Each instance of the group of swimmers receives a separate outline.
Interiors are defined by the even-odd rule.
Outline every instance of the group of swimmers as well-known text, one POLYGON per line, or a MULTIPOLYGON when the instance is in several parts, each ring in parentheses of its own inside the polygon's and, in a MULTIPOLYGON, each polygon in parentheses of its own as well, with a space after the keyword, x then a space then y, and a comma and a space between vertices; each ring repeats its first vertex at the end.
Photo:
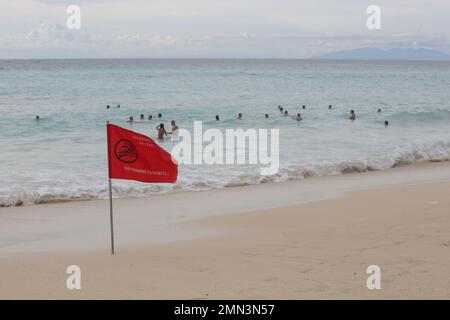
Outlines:
MULTIPOLYGON (((158 139, 161 140, 168 135, 164 128, 164 124, 162 123, 157 127, 158 133, 158 139)), ((289 117, 289 112, 282 107, 284 106, 278 105, 278 110, 284 117, 289 117)), ((291 116, 292 119, 298 122, 303 121, 303 117, 302 117, 301 113, 297 113, 295 116, 291 116)), ((350 110, 349 120, 354 121, 356 120, 356 114, 354 110, 350 110)), ((178 129, 178 127, 173 119, 171 123, 172 127, 172 132, 178 129)), ((243 113, 238 113, 236 116, 236 120, 243 120, 243 113)), ((130 116, 127 122, 131 123, 135 121, 132 116, 130 116)), ((215 114, 215 120, 220 122, 220 116, 215 114)), ((389 127, 389 123, 386 119, 384 122, 385 127, 389 127)), ((144 120, 145 118, 144 114, 140 114, 140 120, 144 120)), ((152 120, 154 116, 150 115, 146 118, 149 120, 152 120)), ((329 105, 327 109, 331 110, 333 109, 333 105, 329 105)), ((160 118, 162 117, 162 113, 158 113, 157 117, 160 118)), ((265 118, 269 120, 269 114, 265 114, 265 118)), ((301 109, 306 110, 306 105, 303 105, 301 109)), ((383 111, 379 108, 376 112, 380 113, 383 111)), ((168 133, 171 134, 173 133, 168 133)))
MULTIPOLYGON (((286 111, 281 105, 278 105, 278 109, 280 113, 284 116, 289 117, 289 113, 287 109, 286 111)), ((301 113, 297 113, 295 116, 291 116, 292 119, 297 121, 299 122, 303 120, 301 113)), ((350 110, 349 120, 354 121, 356 120, 356 114, 354 110, 350 110)), ((237 120, 241 120, 243 119, 243 115, 242 113, 238 113, 236 117, 237 120)), ((383 124, 387 127, 389 123, 386 119, 383 124)), ((333 109, 333 105, 329 105, 328 107, 329 111, 333 109)), ((269 118, 269 114, 265 114, 265 118, 267 119, 269 118)), ((303 111, 304 109, 305 111, 306 107, 304 104, 302 107, 303 111)), ((219 121, 219 117, 220 116, 216 115, 216 120, 219 121)), ((378 109, 377 112, 380 113, 382 112, 381 109, 378 109)))
MULTIPOLYGON (((162 139, 168 134, 164 128, 164 124, 162 123, 156 128, 158 131, 158 139, 162 139)), ((280 113, 284 116, 289 117, 289 112, 280 105, 278 105, 278 109, 280 113)), ((299 122, 303 120, 301 113, 297 113, 295 116, 291 116, 292 119, 299 122)), ((354 121, 356 120, 356 114, 354 110, 350 110, 349 120, 354 121)), ((175 120, 171 120, 172 130, 171 134, 178 129, 178 127, 175 122, 175 120)), ((236 117, 237 120, 243 120, 243 113, 238 113, 236 117)), ((134 121, 134 117, 130 116, 127 122, 132 124, 134 121)), ((140 114, 140 120, 145 120, 145 114, 140 114)), ((384 122, 385 127, 389 127, 389 123, 386 119, 384 122)), ((162 114, 158 112, 157 117, 158 119, 162 118, 162 114)), ((148 115, 147 119, 152 120, 154 115, 148 115)), ((216 115, 215 118, 216 121, 220 121, 219 115, 216 115)), ((329 105, 327 109, 331 110, 333 109, 333 105, 329 105)), ((265 118, 269 120, 269 114, 265 114, 265 118)), ((40 119, 39 115, 36 115, 35 119, 38 120, 40 119)), ((307 107, 303 104, 302 108, 304 111, 307 107)), ((380 113, 383 111, 379 108, 376 112, 380 113)), ((105 108, 110 109, 111 108, 109 104, 105 108)), ((116 108, 120 108, 120 104, 118 104, 116 108)))
POLYGON ((178 137, 178 130, 179 128, 175 120, 172 120, 171 123, 172 131, 170 132, 168 132, 165 130, 164 123, 161 123, 156 127, 158 140, 164 140, 164 138, 170 134, 171 136, 172 134, 172 139, 177 139, 178 137))
MULTIPOLYGON (((134 117, 132 116, 130 116, 128 120, 127 121, 127 122, 132 123, 134 122, 134 117)), ((143 114, 140 115, 140 120, 145 120, 145 115, 143 114)), ((153 115, 148 115, 147 119, 150 120, 152 120, 153 119, 153 115)), ((157 118, 162 118, 162 114, 160 113, 158 113, 157 118)))
MULTIPOLYGON (((172 130, 171 132, 167 132, 165 128, 164 123, 161 123, 156 127, 158 140, 164 140, 165 136, 172 135, 172 139, 174 139, 178 138, 178 130, 179 128, 175 120, 172 120, 171 123, 172 130)), ((128 121, 126 122, 131 123, 135 122, 132 116, 130 116, 128 121)), ((140 120, 145 120, 145 116, 146 115, 142 114, 140 116, 140 120)), ((162 118, 162 114, 158 112, 157 119, 162 118)), ((150 115, 146 118, 149 120, 152 120, 154 116, 150 115)))
MULTIPOLYGON (((288 117, 289 115, 289 114, 288 110, 285 110, 280 104, 278 107, 279 112, 284 116, 288 117)), ((295 116, 291 116, 292 119, 298 121, 298 122, 303 121, 303 117, 302 117, 301 113, 297 113, 295 116)), ((303 104, 302 109, 305 110, 306 108, 305 104, 304 106, 303 104)), ((268 116, 266 113, 266 118, 268 118, 268 116)))
MULTIPOLYGON (((160 123, 156 128, 157 132, 158 140, 164 140, 164 137, 168 136, 169 134, 172 135, 172 139, 177 137, 178 131, 179 128, 174 120, 171 121, 172 130, 171 132, 167 132, 164 126, 164 123, 160 123)), ((282 116, 288 117, 290 116, 288 110, 285 110, 283 106, 278 105, 278 110, 282 116)), ((291 116, 292 119, 298 122, 303 121, 302 113, 298 113, 294 116, 291 116)), ((354 121, 356 120, 356 114, 354 110, 350 110, 349 120, 354 121)), ((140 114, 140 120, 152 120, 154 115, 148 115, 146 118, 144 114, 140 114)), ((243 113, 238 113, 236 117, 237 120, 243 120, 243 113)), ((130 116, 127 122, 132 123, 135 121, 133 116, 130 116)), ((215 120, 220 122, 220 116, 215 114, 215 120)), ((389 123, 386 119, 384 122, 385 127, 388 127, 389 123)), ((158 112, 157 117, 158 119, 162 118, 162 114, 158 112)), ((329 104, 328 109, 332 111, 333 106, 329 104)), ((265 114, 265 118, 269 120, 269 114, 265 114)), ((306 106, 304 104, 301 109, 306 110, 306 106)), ((382 109, 377 109, 378 113, 382 113, 382 109)), ((107 105, 106 109, 110 109, 110 105, 107 105)), ((116 108, 120 108, 120 104, 118 104, 116 108)), ((36 116, 37 121, 40 116, 36 116)))

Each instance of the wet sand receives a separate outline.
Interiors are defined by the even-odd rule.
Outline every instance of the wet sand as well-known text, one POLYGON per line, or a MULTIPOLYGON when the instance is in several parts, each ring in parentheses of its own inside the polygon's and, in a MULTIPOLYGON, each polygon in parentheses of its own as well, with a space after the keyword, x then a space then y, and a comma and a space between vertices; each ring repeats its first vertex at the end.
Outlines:
POLYGON ((1 228, 0 269, 0 298, 78 298, 199 299, 240 298, 244 299, 373 298, 450 298, 450 184, 448 162, 395 169, 389 171, 321 178, 285 183, 235 188, 205 192, 183 193, 139 199, 116 199, 116 235, 117 251, 115 256, 109 255, 108 210, 107 201, 92 201, 0 209, 1 228), (74 264, 81 266, 81 290, 67 290, 66 285, 66 267, 74 264), (367 290, 368 265, 378 265, 381 269, 381 290, 367 290), (163 207, 165 215, 153 214, 155 206, 158 214, 163 207))

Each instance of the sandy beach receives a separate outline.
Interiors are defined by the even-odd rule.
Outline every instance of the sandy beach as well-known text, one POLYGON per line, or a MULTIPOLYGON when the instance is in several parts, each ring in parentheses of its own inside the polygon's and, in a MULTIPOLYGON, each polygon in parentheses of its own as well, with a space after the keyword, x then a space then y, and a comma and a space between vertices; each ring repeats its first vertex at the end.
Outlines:
POLYGON ((397 168, 391 170, 261 185, 163 195, 147 198, 115 200, 117 253, 113 257, 109 252, 108 201, 75 202, 0 209, 0 298, 113 299, 229 299, 233 298, 252 299, 342 299, 450 298, 450 163, 433 163, 397 168), (74 264, 80 266, 82 274, 82 290, 67 290, 66 285, 66 267, 74 264), (367 290, 366 267, 377 264, 381 269, 381 290, 367 290))

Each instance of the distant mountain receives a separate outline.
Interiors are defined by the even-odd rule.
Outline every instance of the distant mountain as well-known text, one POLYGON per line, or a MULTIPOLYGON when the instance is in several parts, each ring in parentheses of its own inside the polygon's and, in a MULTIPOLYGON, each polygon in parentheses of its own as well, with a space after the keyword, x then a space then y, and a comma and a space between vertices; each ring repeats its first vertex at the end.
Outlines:
POLYGON ((334 52, 316 57, 319 59, 352 60, 416 60, 439 61, 450 61, 450 55, 439 51, 421 48, 399 49, 401 48, 388 49, 366 48, 362 48, 358 49, 334 52))

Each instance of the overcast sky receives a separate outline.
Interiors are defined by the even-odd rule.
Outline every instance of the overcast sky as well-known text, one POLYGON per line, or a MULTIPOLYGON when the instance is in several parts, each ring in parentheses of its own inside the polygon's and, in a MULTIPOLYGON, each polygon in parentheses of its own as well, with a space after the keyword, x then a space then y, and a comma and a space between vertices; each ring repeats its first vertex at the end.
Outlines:
POLYGON ((423 47, 450 53, 450 0, 231 0, 22 0, 0 0, 0 58, 47 58, 126 57, 171 58, 177 57, 236 58, 306 58, 338 50, 366 47, 423 47), (81 7, 81 30, 69 30, 66 26, 68 15, 65 10, 70 3, 81 7), (367 15, 366 10, 369 5, 378 5, 381 9, 381 30, 368 30, 366 26, 367 15))

